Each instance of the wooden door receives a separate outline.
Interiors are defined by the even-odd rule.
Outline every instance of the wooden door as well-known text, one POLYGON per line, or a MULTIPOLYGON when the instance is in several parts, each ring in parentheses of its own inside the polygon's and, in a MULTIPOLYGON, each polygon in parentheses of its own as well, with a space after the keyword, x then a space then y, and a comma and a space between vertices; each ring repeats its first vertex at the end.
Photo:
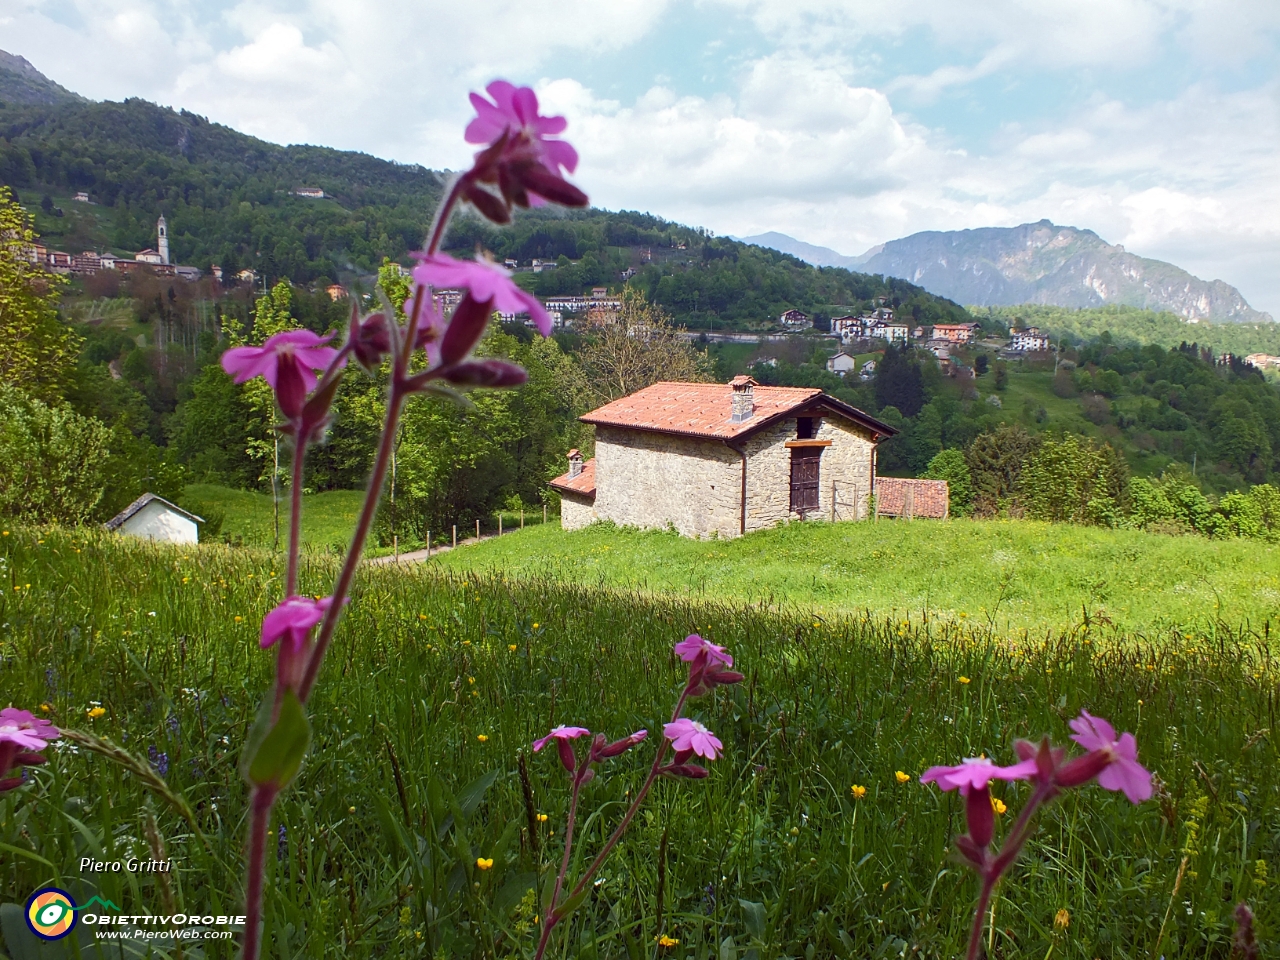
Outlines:
POLYGON ((792 450, 790 505, 791 512, 799 514, 803 517, 806 513, 819 510, 820 458, 822 448, 796 448, 792 450))

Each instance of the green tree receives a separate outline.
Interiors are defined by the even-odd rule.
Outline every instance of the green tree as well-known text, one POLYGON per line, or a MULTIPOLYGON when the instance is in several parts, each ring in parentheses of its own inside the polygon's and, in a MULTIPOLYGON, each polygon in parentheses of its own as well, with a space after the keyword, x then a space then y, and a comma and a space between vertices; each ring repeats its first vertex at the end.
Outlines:
POLYGON ((938 453, 929 463, 924 478, 947 481, 949 490, 950 513, 955 516, 968 516, 972 501, 972 485, 969 467, 964 455, 960 450, 948 449, 938 453))
POLYGON ((51 402, 60 397, 75 365, 81 339, 60 321, 57 310, 65 279, 46 271, 32 260, 31 252, 35 239, 30 216, 13 198, 8 187, 0 186, 0 383, 16 387, 33 397, 51 402))
POLYGON ((1027 459, 1020 476, 1018 494, 1029 518, 1054 522, 1068 522, 1114 526, 1124 514, 1128 498, 1128 469, 1123 459, 1107 444, 1100 446, 1069 434, 1059 440, 1046 439, 1027 459))
POLYGON ((1039 440, 1026 432, 1020 425, 1000 427, 975 438, 966 451, 966 461, 970 470, 973 493, 973 512, 979 516, 994 516, 1007 506, 1015 494, 1025 461, 1039 447, 1039 440))

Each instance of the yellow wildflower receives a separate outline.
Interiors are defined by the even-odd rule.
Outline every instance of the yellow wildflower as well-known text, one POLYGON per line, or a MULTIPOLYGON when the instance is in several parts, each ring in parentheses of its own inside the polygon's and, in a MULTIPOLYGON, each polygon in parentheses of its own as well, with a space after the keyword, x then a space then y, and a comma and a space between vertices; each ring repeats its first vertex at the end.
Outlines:
POLYGON ((851 786, 851 791, 854 799, 861 799, 865 797, 868 789, 864 786, 855 784, 851 786))
POLYGON ((348 813, 353 815, 356 811, 356 807, 351 805, 348 809, 348 813))
POLYGON ((1007 811, 1007 805, 1001 800, 995 797, 991 797, 991 804, 993 812, 997 815, 1004 815, 1007 811))
POLYGON ((477 740, 482 743, 487 742, 489 738, 484 734, 477 734, 477 740))
POLYGON ((467 680, 469 685, 474 685, 476 679, 472 676, 468 676, 467 680))
POLYGON ((678 945, 680 941, 677 939, 664 934, 658 939, 659 947, 668 948, 678 945))
POLYGON ((895 779, 900 784, 904 784, 910 781, 912 777, 900 770, 895 772, 895 779))
POLYGON ((532 624, 532 629, 536 630, 537 629, 539 628, 540 624, 536 622, 532 624))
POLYGON ((1064 930, 1069 926, 1070 920, 1070 914, 1065 908, 1061 908, 1056 913, 1053 921, 1055 929, 1064 930))
POLYGON ((242 616, 236 615, 234 618, 234 622, 239 623, 243 621, 243 620, 242 616))
POLYGON ((90 720, 93 720, 102 717, 106 712, 104 708, 100 706, 95 706, 87 711, 87 715, 90 720))
POLYGON ((537 816, 537 821, 541 823, 548 821, 548 815, 544 813, 538 813, 537 816))
POLYGON ((418 615, 418 619, 421 620, 426 620, 428 616, 423 613, 419 613, 418 615))
POLYGON ((518 644, 509 644, 509 651, 514 652, 518 650, 518 644))
POLYGON ((47 713, 52 710, 52 706, 48 702, 40 704, 39 708, 42 712, 47 713))
POLYGON ((966 676, 961 675, 958 679, 958 682, 963 685, 971 684, 971 679, 966 676))
POLYGON ((476 864, 477 868, 483 871, 491 869, 494 862, 492 858, 482 858, 477 858, 476 864))

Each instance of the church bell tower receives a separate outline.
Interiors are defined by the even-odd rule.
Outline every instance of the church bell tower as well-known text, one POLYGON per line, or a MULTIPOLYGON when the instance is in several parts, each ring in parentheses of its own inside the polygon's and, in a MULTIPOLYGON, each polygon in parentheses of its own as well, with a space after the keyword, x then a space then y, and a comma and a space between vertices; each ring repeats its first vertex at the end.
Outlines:
POLYGON ((169 242, 167 232, 167 225, 164 216, 162 214, 157 221, 158 244, 158 251, 164 265, 170 264, 169 242))

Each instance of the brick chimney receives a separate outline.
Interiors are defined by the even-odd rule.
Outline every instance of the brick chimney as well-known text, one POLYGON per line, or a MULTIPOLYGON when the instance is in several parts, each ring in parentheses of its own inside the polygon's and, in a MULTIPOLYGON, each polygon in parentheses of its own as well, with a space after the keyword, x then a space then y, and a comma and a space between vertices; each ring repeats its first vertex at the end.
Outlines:
POLYGON ((758 384, 752 377, 741 375, 731 380, 730 385, 732 391, 731 402, 731 422, 738 423, 748 420, 754 415, 754 387, 758 384))
POLYGON ((583 458, 579 450, 575 448, 569 451, 568 455, 569 465, 569 469, 568 474, 570 479, 575 478, 581 474, 583 467, 583 458))

